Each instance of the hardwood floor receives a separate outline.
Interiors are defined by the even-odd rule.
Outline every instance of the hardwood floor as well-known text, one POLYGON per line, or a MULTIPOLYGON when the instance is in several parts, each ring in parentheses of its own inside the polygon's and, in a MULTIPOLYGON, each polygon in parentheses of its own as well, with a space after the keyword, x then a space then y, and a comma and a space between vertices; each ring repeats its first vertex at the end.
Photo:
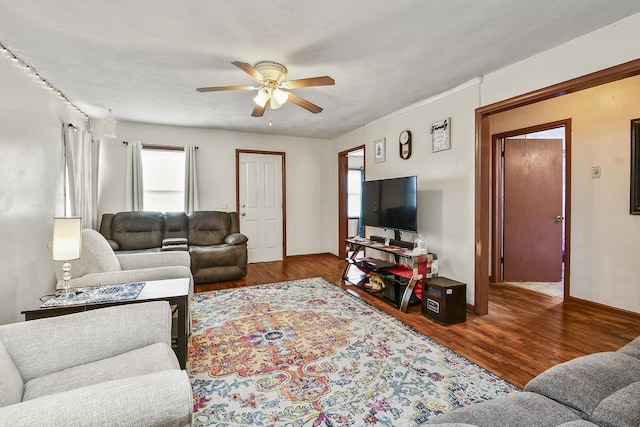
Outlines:
POLYGON ((420 306, 412 306, 407 314, 361 289, 344 283, 341 279, 344 261, 330 254, 291 257, 281 262, 249 264, 247 277, 243 280, 195 286, 197 292, 268 283, 320 276, 352 292, 419 331, 515 385, 521 388, 532 378, 553 365, 580 356, 601 351, 613 351, 640 335, 640 324, 638 320, 621 317, 607 311, 578 304, 563 303, 562 299, 507 285, 490 285, 489 304, 489 315, 481 316, 468 312, 466 323, 442 326, 421 315, 420 306))

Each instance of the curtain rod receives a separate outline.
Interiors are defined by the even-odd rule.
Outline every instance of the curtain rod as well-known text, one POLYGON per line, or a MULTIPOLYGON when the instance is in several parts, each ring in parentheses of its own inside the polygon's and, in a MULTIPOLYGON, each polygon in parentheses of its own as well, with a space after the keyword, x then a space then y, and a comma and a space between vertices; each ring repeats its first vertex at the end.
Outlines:
MULTIPOLYGON (((184 150, 185 147, 176 147, 159 145, 147 144, 143 144, 143 148, 159 149, 172 150, 184 150)), ((127 145, 130 143, 127 141, 122 141, 123 145, 127 145)), ((197 146, 193 147, 197 150, 199 149, 199 146, 197 146)))

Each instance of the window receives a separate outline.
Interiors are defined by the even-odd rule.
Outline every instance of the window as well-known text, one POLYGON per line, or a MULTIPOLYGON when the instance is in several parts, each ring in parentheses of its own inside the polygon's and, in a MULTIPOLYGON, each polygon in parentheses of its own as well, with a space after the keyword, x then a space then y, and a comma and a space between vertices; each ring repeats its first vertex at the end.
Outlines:
POLYGON ((184 211, 185 167, 185 153, 182 147, 176 148, 172 147, 154 146, 144 145, 141 152, 143 177, 143 205, 145 211, 176 212, 184 211))
POLYGON ((347 209, 349 218, 359 218, 361 210, 361 195, 360 197, 361 189, 362 173, 361 169, 349 169, 347 179, 347 209))

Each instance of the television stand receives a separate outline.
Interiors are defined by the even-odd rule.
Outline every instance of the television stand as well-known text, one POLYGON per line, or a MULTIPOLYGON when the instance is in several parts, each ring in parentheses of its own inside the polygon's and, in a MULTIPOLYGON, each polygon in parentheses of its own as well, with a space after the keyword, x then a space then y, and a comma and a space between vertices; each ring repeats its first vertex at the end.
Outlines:
POLYGON ((350 268, 357 263, 356 258, 359 252, 364 248, 369 248, 392 254, 398 263, 401 258, 409 262, 411 270, 411 276, 403 293, 397 305, 401 311, 406 312, 407 310, 416 285, 419 281, 426 277, 427 273, 427 267, 428 253, 423 253, 419 254, 415 253, 411 250, 395 245, 386 245, 382 242, 361 238, 349 238, 345 240, 350 247, 351 253, 350 257, 345 260, 346 263, 343 271, 342 278, 345 282, 350 283, 348 273, 350 268))
MULTIPOLYGON (((412 250, 415 245, 411 242, 402 241, 398 231, 397 230, 394 238, 389 240, 389 246, 397 246, 406 249, 412 250)), ((381 243, 385 243, 387 239, 385 237, 373 235, 368 239, 374 242, 381 243)))

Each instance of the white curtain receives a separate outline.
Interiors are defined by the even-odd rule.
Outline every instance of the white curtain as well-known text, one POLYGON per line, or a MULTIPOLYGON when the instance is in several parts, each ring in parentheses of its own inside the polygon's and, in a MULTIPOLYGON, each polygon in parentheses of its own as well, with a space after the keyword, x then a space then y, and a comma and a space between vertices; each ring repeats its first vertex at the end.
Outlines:
POLYGON ((185 203, 184 209, 186 213, 199 210, 199 199, 197 178, 196 155, 197 147, 189 145, 185 147, 185 197, 184 195, 185 203))
POLYGON ((139 211, 143 210, 143 191, 142 156, 141 152, 142 148, 142 143, 138 141, 126 143, 127 155, 127 169, 125 194, 126 200, 125 202, 126 210, 133 211, 139 211))
POLYGON ((99 152, 99 142, 92 139, 91 135, 88 131, 77 128, 72 125, 64 125, 64 133, 63 147, 64 151, 64 166, 63 171, 66 175, 64 187, 65 201, 65 216, 82 216, 82 227, 97 229, 97 184, 99 152))

